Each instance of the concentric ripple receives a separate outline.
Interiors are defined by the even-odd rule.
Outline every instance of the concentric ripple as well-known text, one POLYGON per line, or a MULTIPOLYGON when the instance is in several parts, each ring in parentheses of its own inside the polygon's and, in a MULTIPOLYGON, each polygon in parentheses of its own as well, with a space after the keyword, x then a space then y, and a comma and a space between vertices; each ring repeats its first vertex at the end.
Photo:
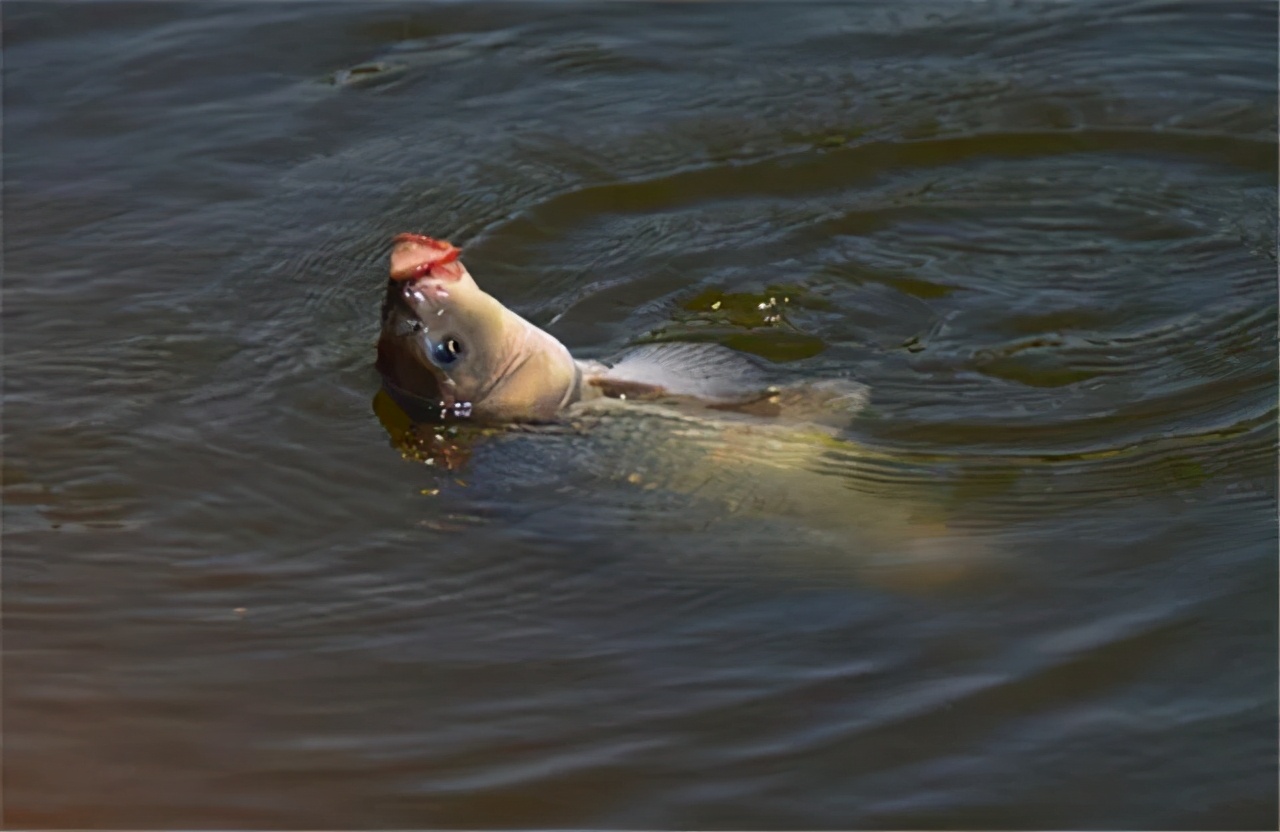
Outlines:
POLYGON ((4 478, 5 822, 21 827, 1256 828, 1274 824, 1276 803, 1277 145, 1274 3, 1102 0, 1082 3, 632 4, 79 4, 5 3, 4 478), (745 426, 716 414, 629 409, 583 413, 559 431, 416 434, 377 404, 372 357, 389 240, 403 230, 452 239, 483 286, 587 358, 654 341, 714 341, 755 355, 780 385, 836 378, 869 386, 870 406, 854 414, 807 406, 820 425, 745 426))

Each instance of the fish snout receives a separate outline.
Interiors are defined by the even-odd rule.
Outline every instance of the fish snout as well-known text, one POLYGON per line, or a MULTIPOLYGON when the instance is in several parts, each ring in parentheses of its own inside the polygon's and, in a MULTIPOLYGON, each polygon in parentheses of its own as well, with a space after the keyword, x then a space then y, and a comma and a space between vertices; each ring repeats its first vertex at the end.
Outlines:
POLYGON ((424 277, 413 280, 405 281, 400 284, 400 295, 412 311, 421 316, 428 313, 437 314, 444 310, 442 305, 450 296, 449 291, 439 279, 428 277, 424 277))

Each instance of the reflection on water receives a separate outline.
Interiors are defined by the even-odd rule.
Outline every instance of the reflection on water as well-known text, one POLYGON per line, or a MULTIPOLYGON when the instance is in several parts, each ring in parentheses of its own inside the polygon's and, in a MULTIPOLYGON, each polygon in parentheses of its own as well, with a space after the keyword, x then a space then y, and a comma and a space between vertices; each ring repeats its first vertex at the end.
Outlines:
POLYGON ((100 4, 5 4, 4 487, 5 821, 29 827, 920 827, 1268 827, 1276 815, 1276 9, 1265 3, 1133 3, 661 6, 100 4), (649 340, 715 341, 762 357, 782 379, 850 376, 871 387, 870 407, 830 433, 772 435, 638 409, 588 417, 560 432, 421 433, 376 403, 372 348, 390 235, 410 229, 454 240, 485 289, 589 359, 649 340))

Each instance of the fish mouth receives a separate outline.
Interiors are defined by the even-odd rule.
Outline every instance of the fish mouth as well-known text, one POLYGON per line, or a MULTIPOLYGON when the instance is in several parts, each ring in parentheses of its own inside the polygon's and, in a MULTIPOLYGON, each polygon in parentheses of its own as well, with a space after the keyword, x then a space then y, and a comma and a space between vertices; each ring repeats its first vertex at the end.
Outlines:
POLYGON ((431 277, 423 277, 401 283, 391 282, 388 293, 397 298, 410 314, 418 318, 422 324, 429 325, 430 319, 443 315, 450 297, 449 289, 439 279, 431 277))
POLYGON ((429 326, 431 318, 443 315, 450 297, 450 287, 459 282, 465 272, 457 258, 462 251, 447 242, 416 234, 404 233, 394 237, 391 252, 387 299, 384 311, 394 307, 400 308, 406 315, 416 317, 424 327, 429 326))
POLYGON ((464 271, 458 259, 461 253, 460 249, 447 242, 416 234, 406 233, 395 236, 391 253, 390 276, 392 281, 414 281, 420 278, 430 276, 442 281, 456 281, 460 279, 464 271))

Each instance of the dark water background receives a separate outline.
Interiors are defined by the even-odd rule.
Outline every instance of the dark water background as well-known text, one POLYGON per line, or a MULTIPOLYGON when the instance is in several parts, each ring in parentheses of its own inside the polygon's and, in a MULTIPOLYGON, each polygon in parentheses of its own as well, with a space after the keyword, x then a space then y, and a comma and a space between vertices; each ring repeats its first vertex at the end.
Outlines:
MULTIPOLYGON (((401 5, 290 3, 4 4, 3 776, 5 822, 26 827, 412 827, 437 826, 1275 828, 1277 792, 1277 59, 1274 3, 885 3, 840 4, 401 5), (779 361, 798 378, 845 371, 870 385, 874 404, 820 471, 832 499, 891 491, 1000 537, 1005 556, 979 569, 879 558, 874 569, 819 570, 806 555, 803 519, 727 520, 724 507, 584 475, 575 458, 516 441, 485 446, 459 478, 401 457, 373 413, 372 344, 390 234, 411 229, 454 240, 484 287, 588 357, 650 337, 714 339, 779 361), (782 293, 781 320, 766 321, 757 304, 782 293)), ((786 488, 761 477, 751 494, 765 501, 786 488)))

